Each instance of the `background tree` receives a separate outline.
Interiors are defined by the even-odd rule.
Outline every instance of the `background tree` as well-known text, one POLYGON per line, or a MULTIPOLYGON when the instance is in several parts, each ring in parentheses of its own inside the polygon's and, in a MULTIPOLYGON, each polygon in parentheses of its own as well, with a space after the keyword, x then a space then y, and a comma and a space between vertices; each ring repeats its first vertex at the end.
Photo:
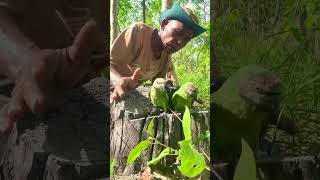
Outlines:
POLYGON ((161 12, 167 9, 170 9, 171 8, 173 3, 172 0, 162 0, 161 12))
POLYGON ((110 34, 111 38, 110 36, 110 45, 111 45, 113 41, 114 41, 118 34, 118 24, 117 19, 119 7, 119 1, 117 0, 111 0, 110 3, 111 3, 110 16, 110 24, 111 22, 110 27, 111 32, 110 34))

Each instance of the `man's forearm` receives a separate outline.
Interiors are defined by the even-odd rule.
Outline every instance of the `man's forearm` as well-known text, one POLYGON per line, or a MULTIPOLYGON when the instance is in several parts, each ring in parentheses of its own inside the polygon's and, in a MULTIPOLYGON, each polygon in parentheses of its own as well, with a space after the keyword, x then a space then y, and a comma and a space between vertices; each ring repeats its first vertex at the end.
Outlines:
POLYGON ((17 76, 18 76, 19 70, 26 60, 31 60, 28 57, 32 56, 35 52, 39 50, 34 43, 23 34, 20 30, 14 19, 6 8, 0 7, 0 23, 1 21, 0 28, 0 74, 3 74, 7 76, 12 80, 16 80, 17 76))

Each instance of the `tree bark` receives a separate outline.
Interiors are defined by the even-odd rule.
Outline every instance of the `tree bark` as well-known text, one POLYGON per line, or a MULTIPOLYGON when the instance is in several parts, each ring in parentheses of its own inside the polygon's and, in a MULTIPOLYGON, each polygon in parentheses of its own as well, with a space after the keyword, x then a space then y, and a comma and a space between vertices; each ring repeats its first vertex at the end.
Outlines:
POLYGON ((25 118, 17 122, 11 133, 5 148, 1 166, 3 179, 7 180, 11 179, 28 180, 40 180, 44 179, 51 180, 70 180, 104 178, 108 177, 107 168, 109 161, 109 144, 106 138, 109 133, 108 125, 109 121, 109 82, 103 78, 97 78, 79 88, 67 92, 63 99, 46 113, 38 115, 28 114, 25 118))
POLYGON ((143 23, 146 23, 146 13, 145 0, 142 0, 143 14, 143 23))
POLYGON ((110 23, 111 21, 110 28, 110 32, 111 30, 110 37, 110 47, 111 45, 117 36, 118 34, 118 23, 117 19, 119 7, 119 0, 111 0, 110 3, 111 3, 110 16, 110 23))
MULTIPOLYGON (((135 162, 131 165, 126 165, 128 154, 140 141, 148 139, 147 128, 151 120, 155 117, 154 133, 157 140, 164 144, 173 148, 178 149, 178 141, 182 140, 183 136, 181 122, 174 114, 160 113, 159 109, 153 106, 147 97, 148 87, 138 87, 137 89, 132 91, 121 101, 111 107, 111 115, 112 119, 111 126, 111 156, 115 161, 115 174, 128 175, 138 172, 143 169, 148 161, 158 156, 163 149, 163 147, 159 145, 154 145, 145 150, 135 162)), ((203 135, 209 128, 209 114, 205 111, 192 111, 192 135, 194 139, 203 135)), ((155 166, 151 168, 160 172, 161 174, 168 175, 172 174, 174 168, 170 167, 176 162, 175 156, 171 156, 163 159, 155 166)), ((206 140, 196 145, 200 153, 204 152, 210 158, 210 152, 209 141, 206 140)), ((179 115, 181 119, 181 114, 179 115)))
POLYGON ((172 7, 173 1, 171 0, 162 0, 162 5, 161 12, 162 12, 167 9, 170 9, 172 7))
MULTIPOLYGON (((290 179, 291 180, 317 180, 320 176, 320 169, 318 165, 320 163, 318 159, 312 156, 303 156, 299 157, 272 158, 262 159, 256 159, 257 173, 257 179, 262 180, 290 179)), ((233 178, 233 174, 235 169, 235 163, 218 163, 213 166, 213 169, 217 172, 220 177, 225 180, 230 180, 233 178)), ((212 179, 218 180, 217 176, 214 174, 212 174, 212 179)))

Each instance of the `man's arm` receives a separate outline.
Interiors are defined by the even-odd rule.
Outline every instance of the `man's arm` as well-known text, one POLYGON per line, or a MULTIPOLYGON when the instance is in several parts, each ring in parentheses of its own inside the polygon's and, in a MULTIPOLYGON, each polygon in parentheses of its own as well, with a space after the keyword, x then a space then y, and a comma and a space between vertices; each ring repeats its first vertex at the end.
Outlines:
POLYGON ((117 69, 117 65, 111 64, 110 65, 110 74, 111 84, 114 88, 114 90, 111 96, 110 103, 111 103, 124 96, 128 90, 136 88, 139 84, 139 82, 138 82, 141 76, 141 72, 140 68, 136 69, 131 76, 125 76, 121 75, 117 69))
POLYGON ((111 102, 115 101, 121 97, 123 97, 128 90, 136 88, 139 84, 138 81, 141 76, 141 71, 139 67, 133 72, 131 68, 127 65, 135 58, 140 51, 142 47, 142 38, 143 34, 141 32, 139 25, 133 24, 123 31, 116 39, 113 43, 110 49, 110 76, 111 84, 114 88, 114 90, 110 100, 111 102))

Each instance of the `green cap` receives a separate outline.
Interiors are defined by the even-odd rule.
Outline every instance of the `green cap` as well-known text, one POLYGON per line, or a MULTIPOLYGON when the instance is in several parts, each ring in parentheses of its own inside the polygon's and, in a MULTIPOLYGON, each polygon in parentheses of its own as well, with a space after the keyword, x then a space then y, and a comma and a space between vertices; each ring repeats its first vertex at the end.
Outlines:
POLYGON ((174 3, 171 9, 166 9, 168 10, 163 11, 160 17, 160 24, 164 19, 171 20, 177 20, 183 23, 194 31, 193 38, 197 36, 206 31, 205 29, 198 25, 198 21, 197 17, 193 14, 192 10, 188 8, 182 8, 178 3, 174 3))

